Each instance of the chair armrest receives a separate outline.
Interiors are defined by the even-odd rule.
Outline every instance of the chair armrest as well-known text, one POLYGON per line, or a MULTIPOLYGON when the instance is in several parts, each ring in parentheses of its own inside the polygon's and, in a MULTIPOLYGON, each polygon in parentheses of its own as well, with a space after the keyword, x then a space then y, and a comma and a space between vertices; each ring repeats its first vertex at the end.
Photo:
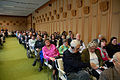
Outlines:
POLYGON ((66 74, 65 73, 62 69, 58 68, 57 68, 62 74, 66 74))
POLYGON ((52 69, 52 65, 48 64, 48 62, 44 62, 45 66, 46 65, 51 69, 52 69))

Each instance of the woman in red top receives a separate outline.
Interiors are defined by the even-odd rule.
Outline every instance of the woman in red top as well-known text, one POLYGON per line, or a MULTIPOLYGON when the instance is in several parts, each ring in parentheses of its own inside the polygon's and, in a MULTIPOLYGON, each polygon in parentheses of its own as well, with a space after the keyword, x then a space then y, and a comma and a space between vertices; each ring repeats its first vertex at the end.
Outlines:
POLYGON ((104 62, 105 61, 111 60, 109 57, 107 52, 105 48, 107 41, 104 37, 103 40, 102 38, 99 44, 99 47, 97 48, 100 52, 101 56, 104 62))

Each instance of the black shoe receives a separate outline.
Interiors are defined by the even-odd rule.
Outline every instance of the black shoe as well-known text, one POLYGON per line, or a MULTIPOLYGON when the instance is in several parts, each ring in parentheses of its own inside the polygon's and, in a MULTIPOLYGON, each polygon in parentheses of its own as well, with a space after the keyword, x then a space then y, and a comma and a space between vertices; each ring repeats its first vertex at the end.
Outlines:
POLYGON ((38 69, 39 72, 44 69, 42 67, 38 69))
POLYGON ((34 66, 36 65, 36 61, 33 61, 35 62, 31 65, 34 66))

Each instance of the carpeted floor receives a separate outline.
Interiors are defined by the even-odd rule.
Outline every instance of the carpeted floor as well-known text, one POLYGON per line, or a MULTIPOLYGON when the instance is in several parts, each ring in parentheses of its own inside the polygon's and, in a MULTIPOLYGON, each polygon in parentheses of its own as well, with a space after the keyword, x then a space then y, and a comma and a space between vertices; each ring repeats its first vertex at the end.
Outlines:
MULTIPOLYGON (((8 38, 7 37, 6 42, 4 45, 3 49, 0 49, 0 80, 48 80, 48 77, 51 78, 49 73, 49 76, 48 74, 48 70, 47 70, 45 66, 44 69, 40 72, 38 72, 38 66, 33 67, 32 64, 34 60, 35 59, 28 59, 26 55, 26 51, 23 46, 19 44, 17 39, 15 38, 8 38)), ((49 71, 51 72, 50 69, 49 71)))

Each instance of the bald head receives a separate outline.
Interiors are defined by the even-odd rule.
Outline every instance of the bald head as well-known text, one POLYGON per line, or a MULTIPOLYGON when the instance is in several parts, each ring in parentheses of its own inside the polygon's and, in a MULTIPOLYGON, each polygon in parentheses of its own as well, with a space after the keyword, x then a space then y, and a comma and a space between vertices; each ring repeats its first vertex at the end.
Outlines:
POLYGON ((116 52, 113 56, 113 60, 119 62, 120 62, 120 52, 116 52))
POLYGON ((116 52, 113 56, 113 63, 115 67, 115 68, 120 75, 120 52, 116 52))
POLYGON ((78 32, 76 35, 76 39, 79 40, 80 40, 80 34, 78 32))

